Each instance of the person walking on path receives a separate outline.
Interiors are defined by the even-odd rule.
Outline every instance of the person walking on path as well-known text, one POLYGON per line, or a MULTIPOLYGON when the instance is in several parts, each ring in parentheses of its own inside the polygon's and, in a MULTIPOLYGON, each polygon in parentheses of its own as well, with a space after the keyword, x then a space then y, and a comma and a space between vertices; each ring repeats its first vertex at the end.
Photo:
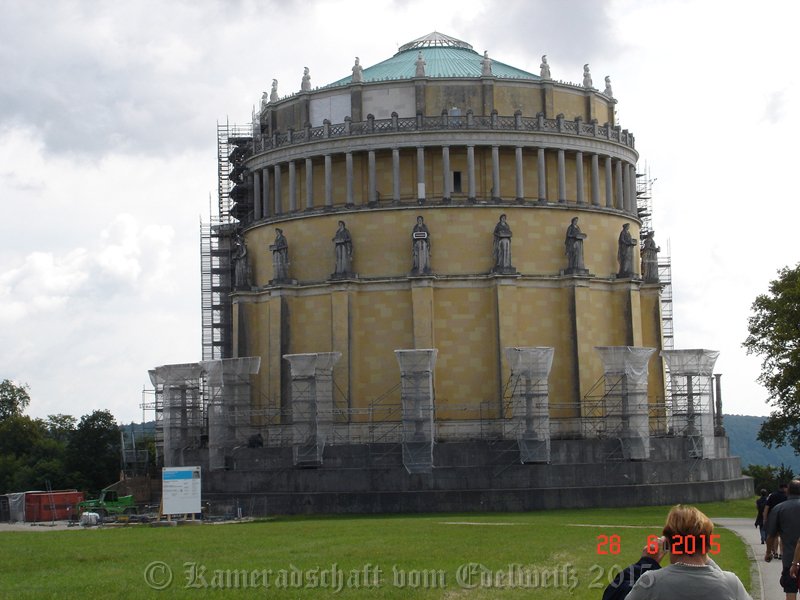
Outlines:
MULTIPOLYGON (((779 504, 783 502, 787 499, 787 495, 788 483, 781 483, 776 491, 770 494, 767 499, 764 514, 763 520, 765 524, 768 522, 769 513, 779 504)), ((772 548, 772 558, 782 559, 783 551, 783 543, 780 538, 777 545, 772 548)), ((790 549, 787 551, 791 554, 792 550, 790 549)))
POLYGON ((755 525, 759 530, 762 545, 766 543, 766 528, 764 518, 764 509, 766 506, 768 495, 767 489, 761 489, 759 498, 756 502, 757 513, 755 523, 755 525))
POLYGON ((790 575, 790 570, 793 565, 795 555, 797 542, 800 537, 800 480, 792 480, 788 486, 788 499, 777 504, 768 511, 765 561, 771 561, 779 539, 782 543, 783 548, 782 567, 780 582, 785 594, 786 600, 796 600, 798 589, 796 578, 790 575))

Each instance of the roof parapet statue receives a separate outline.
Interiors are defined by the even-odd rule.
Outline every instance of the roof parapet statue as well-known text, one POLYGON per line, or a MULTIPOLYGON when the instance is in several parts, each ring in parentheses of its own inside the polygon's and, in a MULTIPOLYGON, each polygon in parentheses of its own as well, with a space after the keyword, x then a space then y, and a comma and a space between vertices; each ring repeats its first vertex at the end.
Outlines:
POLYGON ((593 84, 591 75, 589 67, 589 64, 585 64, 583 72, 583 87, 589 89, 593 89, 593 84))
POLYGON ((269 102, 277 102, 279 98, 278 95, 278 80, 273 78, 271 90, 269 98, 269 102))
POLYGON ((426 63, 424 59, 421 49, 418 53, 418 56, 415 62, 415 77, 425 77, 425 69, 426 63))
POLYGON ((603 93, 610 98, 613 98, 613 93, 611 84, 611 80, 610 76, 605 76, 605 88, 603 93))
POLYGON ((547 80, 551 79, 550 67, 547 60, 547 55, 542 55, 542 61, 540 65, 540 77, 547 80))
POLYGON ((363 82, 363 68, 360 64, 360 59, 356 55, 354 65, 352 68, 352 83, 358 83, 363 82))
POLYGON ((310 76, 308 67, 304 67, 304 71, 301 84, 301 91, 307 92, 311 90, 310 76))
POLYGON ((484 51, 483 59, 481 61, 481 76, 484 77, 493 75, 492 70, 492 61, 488 55, 488 51, 484 51))

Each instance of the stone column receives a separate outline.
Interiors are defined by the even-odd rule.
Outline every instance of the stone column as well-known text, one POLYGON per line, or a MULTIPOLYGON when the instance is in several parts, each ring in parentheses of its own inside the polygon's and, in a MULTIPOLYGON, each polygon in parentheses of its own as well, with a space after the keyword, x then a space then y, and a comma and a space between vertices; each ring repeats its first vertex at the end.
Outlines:
POLYGON ((546 173, 545 150, 544 148, 538 148, 538 155, 537 172, 538 182, 538 201, 541 203, 547 203, 547 180, 546 173))
POLYGON ((718 437, 724 437, 726 434, 723 421, 722 403, 721 384, 721 374, 714 374, 715 384, 715 395, 714 393, 715 404, 714 435, 718 437))
POLYGON ((628 166, 620 161, 617 165, 621 164, 622 174, 621 172, 622 186, 622 193, 623 207, 626 212, 630 213, 631 211, 630 180, 630 174, 628 166))
POLYGON ((602 437, 619 439, 622 444, 622 454, 624 458, 632 460, 645 460, 649 458, 649 410, 647 394, 648 388, 648 363, 655 349, 629 346, 618 346, 614 347, 596 347, 603 361, 605 390, 603 398, 605 413, 599 426, 603 433, 602 437))
POLYGON ((270 183, 270 168, 268 167, 261 170, 262 178, 262 192, 263 196, 262 203, 262 214, 264 218, 271 216, 273 213, 274 208, 272 202, 272 189, 270 183))
POLYGON ((498 200, 501 198, 500 183, 499 149, 498 145, 493 145, 491 150, 492 162, 492 200, 498 200))
POLYGON ((504 419, 504 439, 517 439, 521 463, 550 463, 550 453, 549 387, 548 383, 554 352, 553 347, 506 347, 505 352, 511 374, 509 385, 511 392, 511 414, 504 419))
POLYGON ((475 166, 475 151, 474 145, 467 145, 467 167, 468 189, 468 201, 473 202, 476 200, 476 189, 475 166))
POLYGON ((557 169, 558 191, 558 203, 566 203, 566 183, 565 160, 565 151, 560 149, 557 152, 557 169))
POLYGON ((393 179, 392 198, 393 202, 398 203, 400 202, 400 159, 399 148, 392 148, 392 173, 393 179))
POLYGON ((669 390, 672 419, 671 428, 674 435, 690 438, 689 458, 716 458, 716 450, 714 435, 712 399, 712 385, 713 371, 719 352, 705 349, 694 349, 690 350, 662 350, 661 354, 665 359, 670 374, 671 390, 669 390))
POLYGON ((417 198, 420 203, 424 202, 426 198, 425 179, 425 161, 424 146, 417 146, 417 198))
POLYGON ((580 205, 585 204, 584 191, 583 152, 576 152, 575 160, 576 168, 576 203, 580 205))
POLYGON ((437 349, 418 349, 414 350, 395 350, 401 373, 402 435, 402 446, 404 466, 409 473, 430 473, 433 467, 433 423, 434 403, 433 374, 437 353, 437 349))
POLYGON ((591 157, 591 203, 595 206, 600 206, 600 194, 599 171, 599 158, 597 154, 593 154, 591 157))
POLYGON ((325 190, 325 207, 329 208, 333 206, 333 187, 332 164, 332 158, 330 154, 324 154, 324 168, 325 190))
POLYGON ((616 160, 615 168, 616 208, 623 210, 626 208, 624 202, 624 193, 622 160, 616 160))
POLYGON ((450 182, 451 182, 449 152, 449 146, 442 146, 442 167, 443 189, 443 200, 448 201, 450 200, 451 190, 450 182))
POLYGON ((345 156, 346 170, 346 206, 354 206, 353 185, 353 159, 352 152, 346 152, 345 156))
POLYGON ((292 212, 297 209, 296 178, 296 168, 295 161, 291 160, 293 161, 289 161, 289 211, 292 212))
POLYGON ((628 167, 629 176, 630 196, 631 200, 630 205, 630 210, 631 214, 638 215, 638 203, 636 169, 634 164, 629 164, 628 167))
POLYGON ((281 191, 281 168, 279 163, 274 166, 274 195, 275 211, 275 215, 279 215, 283 213, 281 191))
POLYGON ((253 173, 254 193, 254 199, 253 220, 256 221, 260 219, 262 215, 262 205, 261 176, 260 170, 253 173))
POLYGON ((371 149, 368 153, 368 205, 374 205, 377 201, 376 178, 376 165, 375 152, 371 149))
POLYGON ((606 208, 613 208, 614 204, 613 191, 613 179, 612 160, 610 156, 605 157, 605 174, 606 208))
POLYGON ((313 185, 313 162, 311 158, 305 158, 305 163, 306 196, 306 209, 313 209, 314 202, 313 185))
POLYGON ((515 198, 517 202, 524 202, 524 192, 523 169, 523 155, 521 146, 517 146, 515 149, 515 159, 516 166, 515 171, 516 175, 515 182, 516 180, 515 198))

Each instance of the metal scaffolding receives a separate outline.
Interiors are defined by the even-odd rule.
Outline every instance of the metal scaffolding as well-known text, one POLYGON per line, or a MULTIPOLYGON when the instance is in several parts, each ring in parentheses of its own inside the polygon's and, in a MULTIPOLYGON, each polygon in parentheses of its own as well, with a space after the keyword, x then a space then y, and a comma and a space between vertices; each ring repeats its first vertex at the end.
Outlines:
POLYGON ((648 363, 655 349, 628 346, 595 347, 603 360, 604 376, 595 385, 583 401, 582 429, 584 437, 610 438, 619 440, 619 449, 607 458, 631 460, 644 460, 649 458, 649 439, 650 435, 649 418, 650 408, 647 395, 648 381, 648 363), (600 388, 602 382, 603 395, 594 395, 594 391, 600 388))
POLYGON ((670 374, 670 392, 669 413, 670 429, 674 435, 690 438, 691 442, 690 458, 714 458, 716 454, 714 435, 713 398, 713 369, 720 352, 703 349, 692 349, 690 350, 665 350, 661 353, 667 363, 670 374))
POLYGON ((520 463, 546 463, 550 461, 550 440, 549 391, 548 380, 554 353, 554 347, 508 347, 505 351, 511 372, 508 388, 511 394, 505 411, 511 415, 504 422, 503 438, 517 439, 520 463))
POLYGON ((433 468, 434 415, 433 371, 438 351, 437 349, 418 349, 414 350, 395 350, 401 373, 402 433, 403 464, 409 473, 424 473, 431 472, 433 468))
POLYGON ((334 437, 334 416, 340 414, 340 409, 335 408, 334 397, 333 367, 342 355, 337 352, 314 353, 287 355, 283 356, 290 364, 292 382, 291 387, 292 440, 294 465, 316 466, 322 464, 325 445, 331 443, 334 437))
POLYGON ((234 468, 233 453, 236 448, 246 446, 257 433, 251 421, 252 406, 250 376, 258 372, 260 365, 260 357, 249 357, 232 359, 205 361, 200 363, 205 376, 206 401, 208 420, 209 469, 213 470, 234 468))
POLYGON ((161 422, 156 421, 156 426, 162 431, 164 466, 184 466, 184 451, 199 448, 205 445, 205 407, 201 392, 202 369, 198 363, 190 363, 161 366, 149 371, 151 381, 156 391, 156 414, 161 413, 161 422))

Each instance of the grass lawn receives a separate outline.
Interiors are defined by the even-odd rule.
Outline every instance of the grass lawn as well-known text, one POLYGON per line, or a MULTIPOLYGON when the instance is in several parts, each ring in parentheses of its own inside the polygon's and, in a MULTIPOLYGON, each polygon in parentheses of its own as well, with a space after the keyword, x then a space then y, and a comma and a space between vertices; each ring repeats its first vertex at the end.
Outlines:
MULTIPOLYGON (((445 599, 544 598, 600 598, 606 585, 618 570, 637 560, 648 534, 659 534, 669 506, 617 509, 568 510, 522 513, 445 514, 348 517, 289 517, 246 523, 168 528, 136 527, 70 531, 0 532, 0 598, 193 598, 197 597, 342 598, 441 598, 445 599), (613 536, 613 546, 597 536, 613 536), (166 588, 158 592, 150 584, 166 588)), ((749 589, 749 565, 743 544, 732 533, 719 528, 721 552, 713 557, 723 569, 735 571, 749 589)), ((751 517, 755 500, 697 505, 711 517, 751 517)))

